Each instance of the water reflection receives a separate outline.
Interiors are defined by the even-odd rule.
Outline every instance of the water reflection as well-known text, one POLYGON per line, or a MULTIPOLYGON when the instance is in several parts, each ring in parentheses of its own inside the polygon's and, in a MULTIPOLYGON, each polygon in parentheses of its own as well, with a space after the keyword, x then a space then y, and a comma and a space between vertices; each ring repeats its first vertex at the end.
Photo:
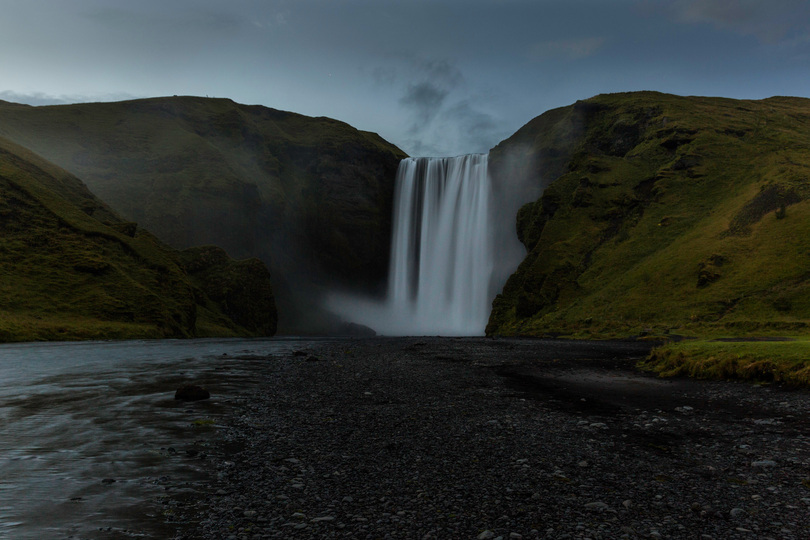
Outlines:
POLYGON ((0 538, 167 538, 174 532, 161 501, 167 494, 192 489, 205 481, 204 455, 216 432, 216 424, 234 396, 250 389, 258 373, 274 370, 273 356, 290 354, 292 350, 310 345, 299 340, 203 340, 5 344, 0 349, 0 538), (190 381, 210 389, 213 398, 202 402, 184 403, 173 400, 176 388, 190 381))

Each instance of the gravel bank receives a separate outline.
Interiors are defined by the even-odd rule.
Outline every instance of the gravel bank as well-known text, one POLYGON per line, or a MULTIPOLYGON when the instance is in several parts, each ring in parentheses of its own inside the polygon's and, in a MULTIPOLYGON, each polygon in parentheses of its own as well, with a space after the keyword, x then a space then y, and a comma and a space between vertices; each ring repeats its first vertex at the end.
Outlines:
POLYGON ((647 352, 645 344, 513 340, 401 338, 324 343, 298 356, 272 357, 255 391, 235 398, 235 411, 207 459, 212 481, 203 497, 173 503, 178 516, 189 525, 177 539, 330 538, 741 538, 810 539, 810 393, 741 383, 663 380, 635 371, 631 365, 647 352))

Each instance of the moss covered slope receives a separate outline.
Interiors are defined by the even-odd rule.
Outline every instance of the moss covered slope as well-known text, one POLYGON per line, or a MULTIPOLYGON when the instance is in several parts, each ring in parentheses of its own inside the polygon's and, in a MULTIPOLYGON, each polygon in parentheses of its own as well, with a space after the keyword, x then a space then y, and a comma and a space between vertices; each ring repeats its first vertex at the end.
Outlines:
MULTIPOLYGON (((105 205, 93 196, 77 178, 18 145, 0 138, 0 341, 150 337, 188 337, 206 335, 268 335, 273 333, 275 312, 271 295, 262 299, 261 307, 267 311, 255 314, 253 319, 233 317, 217 295, 209 292, 211 280, 191 277, 184 269, 196 254, 179 254, 130 222, 123 221, 105 205)), ((256 273, 259 284, 249 283, 252 294, 270 293, 265 269, 256 273)), ((244 264, 226 260, 220 264, 227 268, 244 264)))
POLYGON ((270 266, 287 309, 300 304, 305 293, 317 294, 318 287, 338 285, 368 291, 380 290, 387 273, 394 177, 402 152, 376 135, 328 118, 313 118, 258 106, 245 106, 226 99, 171 97, 122 102, 39 107, 0 103, 0 133, 31 149, 82 178, 92 191, 126 218, 140 224, 177 249, 208 244, 222 246, 232 257, 258 257, 270 266))
POLYGON ((522 207, 517 217, 518 234, 529 254, 494 301, 487 334, 538 335, 553 333, 603 337, 666 332, 733 335, 808 332, 810 309, 810 99, 774 98, 758 101, 687 97, 644 92, 600 96, 539 116, 492 151, 491 166, 496 179, 526 176, 548 184, 540 200, 522 207))

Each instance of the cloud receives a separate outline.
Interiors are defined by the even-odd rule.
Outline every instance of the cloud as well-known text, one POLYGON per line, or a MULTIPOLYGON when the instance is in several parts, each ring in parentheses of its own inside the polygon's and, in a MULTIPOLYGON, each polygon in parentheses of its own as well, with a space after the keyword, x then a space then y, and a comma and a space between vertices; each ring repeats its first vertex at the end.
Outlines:
POLYGON ((440 85, 450 88, 454 88, 464 83, 465 80, 461 72, 457 67, 446 60, 421 61, 418 68, 422 73, 424 77, 440 85))
POLYGON ((503 124, 491 114, 482 110, 474 100, 468 99, 457 103, 446 110, 442 116, 449 125, 454 125, 458 131, 457 137, 461 146, 471 153, 481 153, 486 152, 499 140, 504 138, 508 135, 503 124))
POLYGON ((7 91, 0 91, 0 100, 36 106, 53 105, 59 105, 75 103, 100 102, 109 102, 136 99, 136 96, 124 93, 108 94, 101 96, 83 96, 79 95, 65 96, 56 96, 38 92, 26 93, 5 90, 7 91))
POLYGON ((550 41, 539 43, 533 46, 529 53, 530 57, 535 60, 556 59, 563 59, 572 60, 584 58, 591 56, 604 45, 604 38, 598 37, 590 37, 587 38, 550 41))
POLYGON ((781 0, 777 2, 763 2, 759 0, 678 0, 669 6, 677 21, 689 24, 711 24, 717 28, 745 35, 753 36, 763 44, 775 44, 787 40, 795 41, 797 36, 807 36, 810 32, 810 8, 805 0, 781 0))
POLYGON ((411 131, 416 132, 420 126, 431 122, 438 112, 448 95, 449 91, 436 84, 428 82, 421 82, 414 84, 410 84, 404 96, 400 99, 400 103, 411 109, 414 113, 416 117, 416 121, 413 125, 411 131))
POLYGON ((386 71, 372 72, 376 82, 383 74, 390 75, 384 78, 401 91, 399 102, 409 120, 405 130, 406 140, 400 142, 409 154, 438 156, 486 152, 508 134, 501 119, 488 112, 487 106, 498 97, 488 92, 485 97, 481 90, 473 87, 456 64, 448 60, 428 60, 412 58, 407 62, 401 63, 396 73, 386 71))
POLYGON ((418 60, 413 65, 414 75, 406 86, 403 94, 399 101, 410 113, 413 119, 409 132, 413 134, 418 132, 435 119, 450 94, 464 84, 464 77, 456 66, 445 60, 418 60))

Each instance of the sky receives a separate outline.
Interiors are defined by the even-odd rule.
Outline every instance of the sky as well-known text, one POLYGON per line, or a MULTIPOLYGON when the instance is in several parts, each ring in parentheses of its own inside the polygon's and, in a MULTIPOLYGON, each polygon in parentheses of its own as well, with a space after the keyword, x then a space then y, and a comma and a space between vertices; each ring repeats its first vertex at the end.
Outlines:
POLYGON ((758 99, 775 95, 810 96, 810 2, 803 0, 167 0, 0 0, 0 99, 35 105, 118 100, 174 95, 226 97, 238 102, 339 119, 363 130, 376 132, 412 156, 441 156, 485 152, 540 113, 603 93, 653 89, 676 94, 758 99))

